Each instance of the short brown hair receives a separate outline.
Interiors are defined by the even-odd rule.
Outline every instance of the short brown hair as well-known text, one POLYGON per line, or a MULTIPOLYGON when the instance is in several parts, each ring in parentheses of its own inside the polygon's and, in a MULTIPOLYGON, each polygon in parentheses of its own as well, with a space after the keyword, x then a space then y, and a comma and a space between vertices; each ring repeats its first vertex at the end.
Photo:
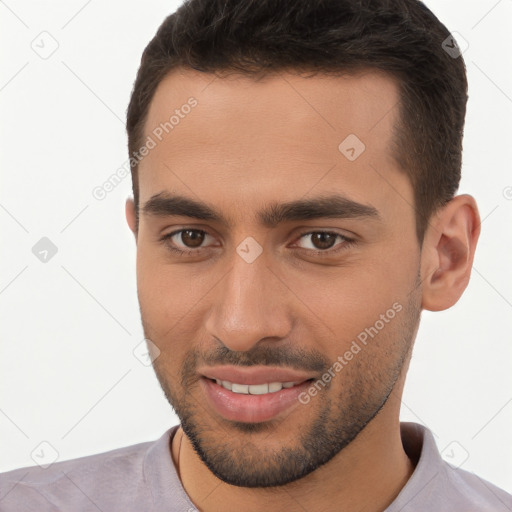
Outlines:
MULTIPOLYGON (((143 145, 144 129, 149 107, 157 87, 168 73, 179 66, 206 72, 231 72, 254 76, 288 69, 311 73, 343 73, 365 68, 381 70, 396 78, 400 91, 399 120, 395 129, 393 154, 399 166, 409 177, 413 185, 416 215, 416 229, 420 245, 429 219, 435 210, 453 198, 459 186, 462 155, 462 140, 467 98, 467 81, 463 56, 445 51, 447 39, 450 47, 455 47, 449 31, 422 2, 415 0, 187 0, 177 11, 166 18, 143 53, 127 112, 128 151, 131 156, 143 145)), ((137 214, 139 209, 138 162, 131 158, 133 193, 137 214)))

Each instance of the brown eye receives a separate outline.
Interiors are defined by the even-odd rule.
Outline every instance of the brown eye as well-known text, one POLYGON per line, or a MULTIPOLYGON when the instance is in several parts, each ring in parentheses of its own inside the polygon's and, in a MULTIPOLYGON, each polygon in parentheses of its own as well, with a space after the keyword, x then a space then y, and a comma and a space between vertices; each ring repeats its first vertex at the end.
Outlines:
POLYGON ((316 232, 310 234, 312 244, 316 249, 323 250, 329 249, 334 246, 335 242, 339 235, 338 234, 323 232, 316 232))
POLYGON ((199 229, 181 229, 165 235, 161 239, 170 250, 179 253, 186 253, 190 254, 198 252, 203 249, 205 249, 214 241, 213 237, 204 231, 199 229), (210 244, 205 243, 209 241, 210 244))
POLYGON ((200 246, 203 242, 205 238, 206 233, 202 231, 196 230, 181 230, 181 242, 187 247, 192 248, 196 248, 200 246))
POLYGON ((328 252, 328 250, 337 245, 342 245, 350 240, 339 233, 324 231, 310 231, 312 232, 303 233, 299 239, 299 245, 304 249, 328 252))

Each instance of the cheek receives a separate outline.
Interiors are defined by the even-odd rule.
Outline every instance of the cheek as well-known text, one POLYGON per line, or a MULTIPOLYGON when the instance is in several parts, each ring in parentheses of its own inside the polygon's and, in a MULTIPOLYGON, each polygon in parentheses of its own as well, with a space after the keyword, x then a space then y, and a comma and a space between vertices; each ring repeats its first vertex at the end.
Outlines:
POLYGON ((201 339, 200 333, 204 322, 204 315, 208 300, 208 293, 212 288, 215 281, 213 273, 193 269, 193 265, 173 265, 163 260, 162 254, 156 255, 154 250, 145 250, 139 246, 137 258, 137 278, 138 296, 142 320, 146 336, 155 343, 167 361, 181 360, 192 347, 194 342, 201 339))
POLYGON ((336 268, 331 272, 322 274, 318 273, 314 274, 303 273, 292 280, 295 284, 293 290, 307 308, 302 307, 303 315, 309 315, 314 323, 317 334, 325 332, 324 350, 334 353, 346 349, 361 332, 364 339, 365 329, 370 329, 373 334, 376 322, 378 331, 393 331, 398 325, 396 321, 404 309, 414 285, 417 270, 411 257, 406 261, 401 261, 396 254, 390 254, 386 257, 382 253, 377 257, 367 258, 362 262, 342 268, 336 268))
POLYGON ((150 252, 140 248, 137 257, 137 280, 138 296, 143 319, 154 330, 169 330, 177 320, 185 314, 194 292, 193 281, 185 278, 184 273, 176 266, 165 264, 150 252))

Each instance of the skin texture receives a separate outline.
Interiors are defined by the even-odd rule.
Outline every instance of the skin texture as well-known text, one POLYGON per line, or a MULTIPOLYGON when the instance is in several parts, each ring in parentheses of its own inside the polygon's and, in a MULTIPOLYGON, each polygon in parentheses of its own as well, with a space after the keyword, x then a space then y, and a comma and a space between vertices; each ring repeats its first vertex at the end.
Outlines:
POLYGON ((128 199, 125 214, 136 239, 138 293, 145 336, 161 351, 153 364, 162 388, 180 418, 182 427, 173 441, 172 454, 185 490, 200 511, 276 510, 340 510, 382 510, 393 501, 413 471, 414 464, 403 450, 399 429, 399 410, 405 376, 422 309, 444 310, 456 303, 468 283, 480 225, 477 207, 472 196, 459 195, 432 216, 421 249, 416 236, 412 186, 406 174, 398 168, 391 151, 392 130, 398 114, 398 90, 393 78, 372 70, 339 77, 304 77, 287 71, 258 80, 239 76, 221 77, 178 68, 159 84, 146 121, 146 136, 192 96, 198 103, 142 160, 139 168, 140 202, 139 225, 136 229, 134 203, 128 199), (246 424, 226 420, 209 406, 199 384, 198 368, 207 364, 254 364, 301 369, 320 379, 365 328, 373 326, 395 303, 402 307, 317 395, 267 422, 246 424), (257 213, 272 205, 336 194, 378 210, 378 217, 292 219, 270 226, 262 223, 257 213), (151 198, 160 193, 177 194, 205 204, 221 215, 225 221, 146 213, 141 209, 151 198), (352 162, 337 147, 351 133, 365 143, 365 150, 352 162), (263 252, 250 264, 236 250, 248 237, 255 239, 263 252), (203 230, 207 236, 194 232, 161 241, 161 237, 180 229, 203 230), (169 247, 188 249, 195 253, 177 255, 169 247), (323 239, 318 230, 335 234, 323 239))

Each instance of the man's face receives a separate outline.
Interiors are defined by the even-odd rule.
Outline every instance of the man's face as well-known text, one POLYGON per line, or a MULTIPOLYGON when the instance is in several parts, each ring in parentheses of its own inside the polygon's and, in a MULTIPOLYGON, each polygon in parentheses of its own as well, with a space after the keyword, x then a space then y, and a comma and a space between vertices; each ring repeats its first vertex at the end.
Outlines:
POLYGON ((398 111, 397 85, 388 77, 373 71, 351 76, 306 78, 284 73, 257 81, 246 77, 217 78, 200 72, 177 70, 159 84, 144 128, 156 143, 139 167, 138 293, 145 336, 161 351, 154 363, 156 374, 190 441, 208 468, 225 482, 248 487, 281 485, 306 475, 335 456, 357 436, 382 408, 399 407, 386 401, 403 372, 419 321, 421 303, 418 282, 420 252, 416 237, 412 185, 392 158, 391 138, 398 111), (211 380, 220 375, 222 380, 237 384, 231 391, 211 380), (157 129, 174 114, 172 129, 157 129), (296 385, 280 389, 274 382, 295 381, 296 385), (190 202, 200 203, 205 208, 193 210, 190 202))

